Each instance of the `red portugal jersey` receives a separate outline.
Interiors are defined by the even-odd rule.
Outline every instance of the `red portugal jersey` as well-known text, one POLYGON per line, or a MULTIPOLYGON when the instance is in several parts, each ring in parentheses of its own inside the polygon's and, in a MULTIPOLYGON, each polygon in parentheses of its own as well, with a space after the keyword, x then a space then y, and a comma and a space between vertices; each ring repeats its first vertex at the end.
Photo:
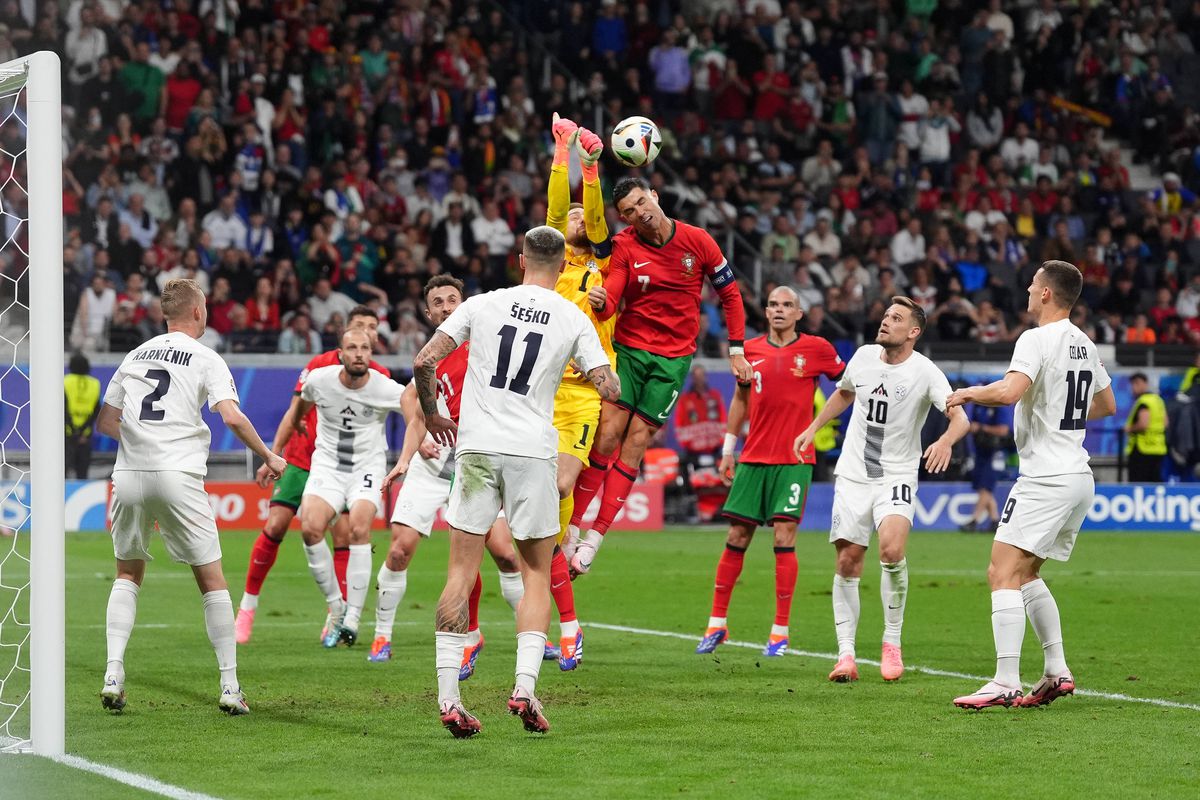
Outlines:
MULTIPOLYGON (((311 460, 315 445, 316 430, 318 422, 315 405, 304 418, 309 435, 303 435, 298 431, 294 431, 285 448, 284 457, 290 465, 296 466, 307 471, 311 470, 311 460)), ((310 371, 318 368, 340 364, 339 351, 335 349, 312 357, 300 375, 293 390, 298 396, 310 371)), ((391 377, 390 370, 372 360, 369 367, 387 377, 391 377)))
POLYGON ((715 450, 722 445, 725 432, 726 412, 723 398, 718 390, 710 388, 703 395, 693 389, 686 391, 680 396, 675 414, 676 436, 681 445, 691 453, 707 453, 715 450))
POLYGON ((811 448, 798 463, 793 450, 794 439, 814 420, 814 393, 820 374, 832 379, 839 378, 846 367, 831 344, 824 338, 802 334, 794 341, 782 347, 769 342, 766 335, 747 341, 745 355, 754 371, 750 386, 749 409, 749 431, 739 461, 745 463, 774 465, 803 463, 815 464, 815 451, 811 448))
POLYGON ((694 355, 700 327, 700 301, 705 276, 723 294, 731 292, 736 296, 736 311, 731 302, 725 306, 729 338, 740 342, 744 337, 744 314, 733 273, 713 238, 703 229, 674 220, 674 233, 661 247, 648 243, 639 237, 633 227, 626 228, 613 238, 613 252, 605 287, 612 303, 626 302, 615 331, 614 341, 624 346, 671 358, 694 355))
POLYGON ((457 424, 459 420, 461 401, 461 394, 467 367, 469 342, 464 343, 442 359, 436 366, 437 396, 445 401, 450 419, 457 424))

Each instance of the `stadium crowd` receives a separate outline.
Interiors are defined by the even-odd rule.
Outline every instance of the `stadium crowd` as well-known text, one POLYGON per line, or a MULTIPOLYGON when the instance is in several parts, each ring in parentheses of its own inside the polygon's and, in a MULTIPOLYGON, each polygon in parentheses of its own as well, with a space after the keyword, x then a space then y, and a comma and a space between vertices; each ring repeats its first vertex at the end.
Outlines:
MULTIPOLYGON (((1041 259, 1076 262, 1085 275, 1085 291, 1073 319, 1099 342, 1200 343, 1200 114, 1184 73, 1198 64, 1200 5, 1176 2, 1054 2, 693 0, 620 3, 230 0, 75 0, 65 5, 2 0, 0 61, 45 48, 63 54, 67 309, 70 342, 75 348, 124 350, 166 329, 155 295, 172 276, 194 277, 210 295, 210 343, 229 351, 314 353, 332 345, 352 305, 368 303, 383 319, 380 349, 410 360, 427 338, 420 288, 431 274, 452 272, 474 293, 514 282, 523 231, 544 221, 552 111, 562 110, 599 130, 634 112, 658 121, 665 140, 663 158, 649 176, 669 213, 709 229, 739 271, 752 327, 761 330, 761 300, 774 285, 788 282, 802 294, 808 330, 836 340, 873 337, 889 296, 903 290, 925 307, 937 338, 1008 342, 1027 327, 1024 287, 1041 259), (1134 191, 1117 141, 1158 176, 1151 191, 1134 191)), ((704 351, 718 355, 724 335, 715 302, 708 302, 704 351)), ((601 175, 607 185, 624 171, 606 157, 601 175)), ((9 182, 4 205, 20 209, 19 187, 9 182)))

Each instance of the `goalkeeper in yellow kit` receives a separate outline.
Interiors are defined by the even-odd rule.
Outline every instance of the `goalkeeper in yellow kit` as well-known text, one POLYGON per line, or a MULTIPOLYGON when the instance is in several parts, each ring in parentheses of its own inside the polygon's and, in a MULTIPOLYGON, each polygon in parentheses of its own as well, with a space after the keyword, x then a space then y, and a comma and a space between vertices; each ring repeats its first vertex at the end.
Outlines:
MULTIPOLYGON (((566 238, 566 263, 556 283, 556 292, 579 307, 593 323, 615 370, 616 359, 612 344, 616 317, 600 322, 588 300, 588 289, 602 285, 607 274, 611 245, 596 164, 604 148, 598 135, 555 113, 552 127, 555 143, 555 156, 548 184, 548 207, 546 224, 559 230, 566 238), (572 148, 579 154, 583 175, 582 203, 571 203, 568 164, 572 148)), ((593 384, 569 365, 556 395, 553 424, 559 435, 557 484, 560 496, 560 545, 563 541, 573 510, 573 488, 592 446, 601 414, 601 400, 593 384)), ((551 569, 551 588, 560 616, 561 631, 559 665, 561 670, 573 670, 583 657, 583 635, 576 618, 567 557, 556 547, 551 569)))

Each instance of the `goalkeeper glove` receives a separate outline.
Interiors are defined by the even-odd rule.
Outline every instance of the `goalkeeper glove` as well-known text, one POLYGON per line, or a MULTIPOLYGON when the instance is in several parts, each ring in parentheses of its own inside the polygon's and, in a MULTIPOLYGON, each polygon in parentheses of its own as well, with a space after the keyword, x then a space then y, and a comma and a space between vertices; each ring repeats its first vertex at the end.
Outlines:
POLYGON ((573 141, 581 161, 584 181, 591 183, 598 181, 598 170, 597 163, 604 149, 602 141, 597 134, 585 128, 579 127, 573 135, 573 141))
POLYGON ((570 145, 578 130, 578 125, 574 121, 560 117, 556 111, 553 116, 552 129, 555 145, 554 166, 566 166, 568 162, 570 145))

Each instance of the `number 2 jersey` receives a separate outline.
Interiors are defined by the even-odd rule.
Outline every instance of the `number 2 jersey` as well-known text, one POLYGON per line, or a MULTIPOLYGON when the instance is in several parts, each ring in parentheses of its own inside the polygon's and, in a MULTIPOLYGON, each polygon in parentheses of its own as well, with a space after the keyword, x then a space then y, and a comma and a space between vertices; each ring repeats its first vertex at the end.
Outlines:
POLYGON ((784 346, 773 345, 765 335, 746 342, 745 355, 753 371, 749 402, 749 431, 738 462, 770 465, 815 463, 815 450, 810 448, 799 462, 794 454, 794 441, 813 420, 814 392, 821 374, 836 380, 843 372, 845 365, 829 342, 818 336, 800 334, 796 340, 784 346))
MULTIPOLYGON (((318 419, 315 407, 306 415, 305 422, 308 429, 307 435, 294 431, 287 444, 283 455, 290 465, 306 471, 311 470, 311 461, 314 450, 318 419)), ((312 358, 300 374, 294 388, 294 394, 299 395, 310 372, 318 368, 341 365, 339 350, 327 351, 312 358)), ((390 377, 389 370, 372 360, 369 367, 385 377, 390 377)))
POLYGON ((880 359, 884 349, 881 345, 869 344, 859 348, 847 365, 837 388, 855 392, 853 410, 834 475, 856 482, 871 483, 885 477, 915 479, 922 453, 921 432, 932 405, 944 413, 951 388, 945 374, 924 355, 913 351, 903 363, 891 365, 880 359))
POLYGON ((389 411, 400 411, 400 398, 405 386, 369 369, 367 383, 358 389, 347 388, 341 380, 342 365, 324 367, 311 371, 304 382, 300 397, 316 405, 318 420, 315 449, 312 458, 312 471, 351 473, 374 468, 386 460, 386 442, 383 424, 389 411))
POLYGON ((462 393, 456 453, 482 452, 550 459, 557 454, 557 433, 552 424, 554 398, 566 366, 572 357, 585 373, 610 363, 591 321, 576 306, 550 289, 532 285, 519 285, 468 298, 437 329, 460 344, 471 341, 462 393))
POLYGON ((1033 383, 1016 405, 1014 416, 1014 433, 1020 460, 1019 475, 1032 478, 1091 472, 1088 453, 1084 447, 1087 415, 1094 394, 1110 386, 1111 379, 1099 358, 1095 346, 1082 331, 1065 319, 1023 332, 1017 341, 1008 371, 1016 371, 1028 376, 1033 383))
POLYGON ((151 339, 126 355, 107 387, 104 402, 121 410, 121 435, 114 470, 179 471, 205 476, 211 438, 210 429, 201 416, 201 408, 207 403, 210 410, 223 400, 239 401, 237 390, 228 366, 217 353, 184 333, 170 332, 151 339))

